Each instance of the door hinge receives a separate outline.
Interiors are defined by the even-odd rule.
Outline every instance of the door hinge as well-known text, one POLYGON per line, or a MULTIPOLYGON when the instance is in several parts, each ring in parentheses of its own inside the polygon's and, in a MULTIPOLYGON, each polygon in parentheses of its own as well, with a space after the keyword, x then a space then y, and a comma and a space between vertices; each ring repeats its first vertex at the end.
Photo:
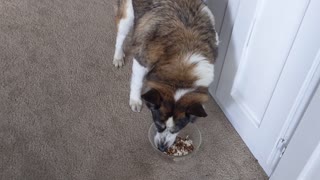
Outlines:
POLYGON ((277 146, 277 147, 280 152, 279 158, 280 157, 281 158, 285 152, 287 147, 287 143, 285 139, 284 138, 280 138, 282 139, 279 139, 277 146))

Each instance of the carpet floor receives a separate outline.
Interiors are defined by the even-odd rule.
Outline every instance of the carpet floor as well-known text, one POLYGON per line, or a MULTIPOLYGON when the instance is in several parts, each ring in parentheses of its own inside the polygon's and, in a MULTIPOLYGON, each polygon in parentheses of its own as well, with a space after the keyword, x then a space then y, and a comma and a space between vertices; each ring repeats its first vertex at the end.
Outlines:
POLYGON ((115 38, 114 13, 113 6, 116 0, 1 0, 0 5, 0 179, 7 180, 15 179, 32 180, 69 179, 82 180, 111 179, 162 180, 181 179, 185 180, 240 179, 248 180, 253 179, 268 179, 244 143, 213 100, 207 103, 206 108, 209 116, 196 122, 201 130, 203 138, 202 146, 196 156, 189 160, 182 163, 172 163, 165 161, 155 154, 148 141, 147 132, 152 121, 150 112, 144 107, 142 113, 135 113, 130 110, 128 103, 130 72, 131 61, 127 61, 125 68, 117 69, 112 66, 115 38))

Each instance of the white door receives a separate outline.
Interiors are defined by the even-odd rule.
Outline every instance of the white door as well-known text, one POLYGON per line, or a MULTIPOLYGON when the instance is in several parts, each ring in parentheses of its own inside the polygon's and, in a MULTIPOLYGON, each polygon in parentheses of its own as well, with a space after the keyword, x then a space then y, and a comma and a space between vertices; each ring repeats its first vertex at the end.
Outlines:
POLYGON ((275 171, 271 176, 271 180, 316 180, 320 179, 320 135, 319 131, 320 127, 320 123, 319 118, 320 114, 319 110, 320 104, 320 87, 319 87, 313 98, 296 131, 293 136, 283 157, 279 163, 275 171))
POLYGON ((319 26, 312 13, 316 13, 320 17, 318 12, 314 12, 314 7, 319 7, 319 1, 315 0, 229 0, 228 7, 225 13, 220 34, 222 47, 216 67, 215 82, 210 90, 212 94, 230 121, 268 175, 270 175, 278 161, 283 147, 286 143, 287 135, 291 134, 292 124, 299 119, 307 90, 314 73, 314 68, 320 60, 316 56, 320 46, 319 26), (232 30, 229 37, 227 33, 230 29, 232 30))

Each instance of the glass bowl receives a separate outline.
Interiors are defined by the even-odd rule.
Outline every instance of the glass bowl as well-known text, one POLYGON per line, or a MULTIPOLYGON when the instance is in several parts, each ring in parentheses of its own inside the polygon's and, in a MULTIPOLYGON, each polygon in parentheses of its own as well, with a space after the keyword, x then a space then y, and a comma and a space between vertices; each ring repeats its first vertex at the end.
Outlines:
POLYGON ((150 126, 148 134, 149 141, 155 152, 157 154, 161 157, 167 159, 165 160, 174 161, 179 161, 183 160, 188 159, 195 155, 197 151, 198 151, 202 141, 201 133, 197 126, 193 123, 190 123, 180 131, 177 137, 181 137, 184 138, 187 136, 192 140, 194 148, 194 150, 190 153, 186 155, 182 156, 171 156, 164 153, 159 150, 158 149, 154 143, 154 138, 157 132, 157 130, 155 125, 154 123, 150 126))

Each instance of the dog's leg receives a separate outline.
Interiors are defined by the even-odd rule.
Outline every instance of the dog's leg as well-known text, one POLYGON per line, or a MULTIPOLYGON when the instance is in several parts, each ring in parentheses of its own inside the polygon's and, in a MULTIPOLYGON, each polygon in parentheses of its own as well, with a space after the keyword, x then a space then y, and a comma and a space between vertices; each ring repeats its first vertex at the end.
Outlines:
POLYGON ((136 112, 140 112, 142 107, 141 92, 143 85, 144 76, 145 76, 148 71, 148 69, 139 64, 136 59, 133 59, 132 74, 130 90, 130 101, 129 103, 131 107, 132 111, 136 112))
POLYGON ((134 12, 133 7, 132 0, 119 0, 118 2, 118 6, 116 18, 117 28, 117 35, 115 48, 115 52, 114 56, 113 63, 115 67, 120 67, 124 65, 124 59, 125 55, 123 51, 123 44, 134 23, 134 12))

